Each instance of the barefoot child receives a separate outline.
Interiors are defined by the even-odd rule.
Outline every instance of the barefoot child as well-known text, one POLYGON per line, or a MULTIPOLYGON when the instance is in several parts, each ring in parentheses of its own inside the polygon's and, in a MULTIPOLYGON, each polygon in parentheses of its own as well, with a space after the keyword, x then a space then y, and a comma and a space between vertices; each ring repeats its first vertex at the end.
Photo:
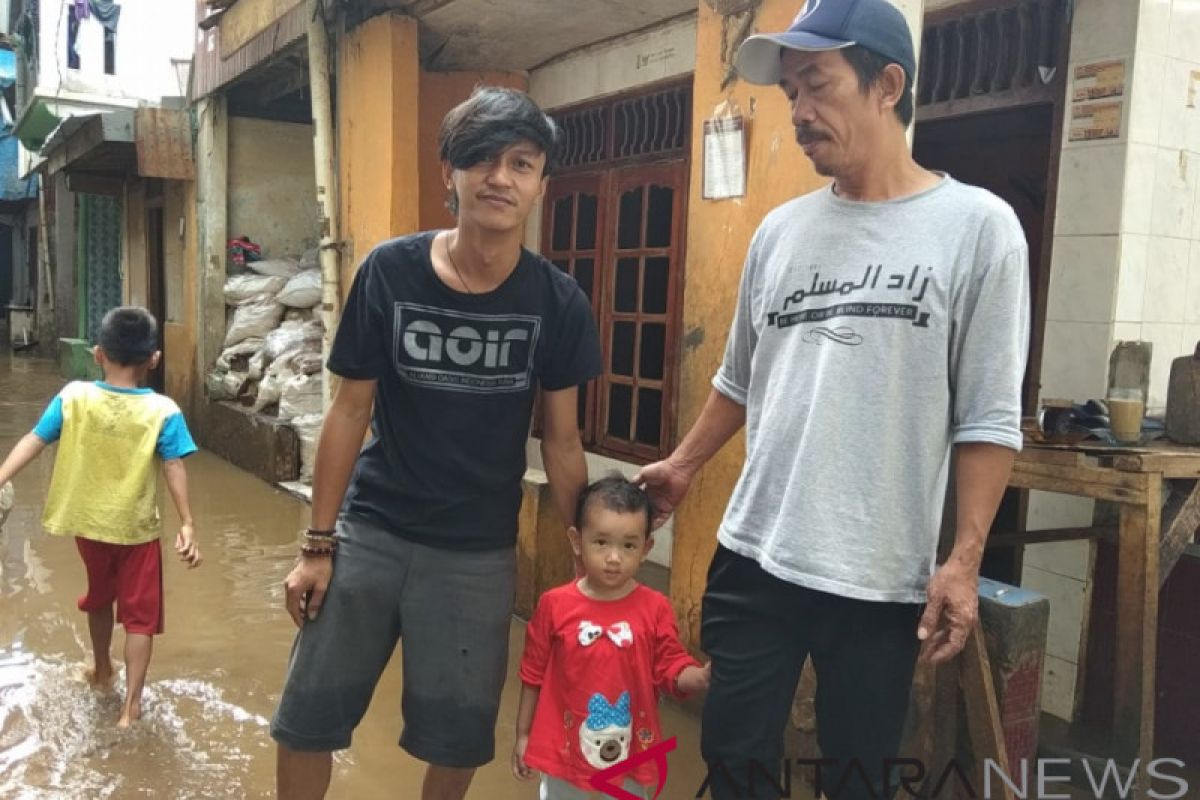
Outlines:
POLYGON ((87 591, 77 605, 87 613, 95 666, 87 672, 88 681, 98 688, 111 685, 116 675, 108 653, 114 624, 113 606, 126 631, 125 654, 127 694, 118 725, 125 728, 141 716, 141 697, 152 649, 152 637, 163 631, 163 613, 160 524, 156 502, 155 463, 161 461, 166 483, 181 520, 175 551, 192 568, 202 560, 194 538, 183 458, 197 450, 180 411, 172 400, 140 385, 162 357, 157 345, 157 323, 144 308, 124 307, 111 310, 103 319, 95 360, 103 369, 104 381, 69 383, 51 402, 32 432, 21 439, 0 468, 0 487, 56 440, 59 444, 43 516, 43 528, 52 534, 73 535, 87 572, 87 591))
MULTIPOLYGON (((541 771, 540 800, 573 800, 592 796, 591 776, 661 742, 657 700, 663 692, 679 697, 707 689, 710 667, 700 667, 680 644, 673 610, 667 598, 635 581, 634 576, 653 544, 649 535, 652 510, 644 491, 618 475, 594 482, 579 496, 576 526, 568 530, 573 549, 583 568, 584 577, 544 593, 529 625, 520 672, 522 687, 512 765, 515 776, 528 781, 541 771)), ((635 768, 625 782, 624 790, 640 798, 657 782, 656 768, 651 761, 635 768)))

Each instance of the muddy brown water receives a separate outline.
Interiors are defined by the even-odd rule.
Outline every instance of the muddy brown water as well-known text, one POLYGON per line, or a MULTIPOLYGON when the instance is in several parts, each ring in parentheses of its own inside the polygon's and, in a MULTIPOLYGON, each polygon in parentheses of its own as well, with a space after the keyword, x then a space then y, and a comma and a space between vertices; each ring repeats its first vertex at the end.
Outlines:
MULTIPOLYGON (((294 559, 296 531, 307 522, 307 505, 204 451, 187 460, 197 534, 206 562, 194 572, 165 557, 166 632, 156 640, 145 696, 145 720, 129 733, 115 730, 120 698, 93 693, 78 675, 90 656, 86 620, 75 604, 84 587, 84 573, 72 540, 42 533, 39 520, 55 452, 50 448, 15 480, 16 504, 0 535, 0 796, 14 800, 158 798, 272 798, 275 749, 267 725, 277 701, 294 629, 282 608, 282 580, 294 559)), ((401 728, 399 652, 388 668, 350 750, 337 755, 330 799, 419 798, 423 768, 395 745, 401 728)), ((47 402, 64 383, 51 362, 10 355, 0 351, 0 449, 4 454, 33 426, 47 402)), ((523 638, 524 624, 513 620, 509 672, 497 734, 497 760, 479 771, 468 797, 472 800, 511 800, 536 798, 536 784, 519 784, 507 769, 519 688, 514 678, 523 638)), ((663 798, 693 797, 703 779, 698 754, 698 721, 679 708, 663 708, 664 734, 679 737, 663 798)), ((169 553, 177 518, 160 485, 160 502, 169 553)), ((124 634, 114 634, 113 655, 119 662, 124 634)))

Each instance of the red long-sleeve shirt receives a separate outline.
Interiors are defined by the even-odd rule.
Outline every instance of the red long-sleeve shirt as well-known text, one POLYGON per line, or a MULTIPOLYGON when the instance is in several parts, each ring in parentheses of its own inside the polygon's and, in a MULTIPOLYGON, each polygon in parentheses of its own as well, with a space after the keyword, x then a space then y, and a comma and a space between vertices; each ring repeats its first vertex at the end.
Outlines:
MULTIPOLYGON (((620 600, 604 601, 588 598, 573 582, 545 592, 527 629, 520 674, 523 683, 541 688, 525 756, 528 766, 587 790, 592 775, 662 741, 657 703, 661 692, 680 696, 675 684, 682 669, 697 664, 680 643, 672 606, 664 596, 642 585, 620 600)), ((647 762, 629 775, 643 786, 656 784, 655 764, 647 762)))

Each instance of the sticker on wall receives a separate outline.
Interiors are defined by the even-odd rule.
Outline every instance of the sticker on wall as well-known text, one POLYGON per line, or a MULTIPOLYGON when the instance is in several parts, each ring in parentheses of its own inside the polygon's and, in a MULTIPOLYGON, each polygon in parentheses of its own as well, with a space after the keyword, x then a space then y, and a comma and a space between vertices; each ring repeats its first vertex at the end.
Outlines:
POLYGON ((746 155, 745 120, 740 111, 725 101, 715 111, 714 116, 704 121, 704 150, 703 199, 724 199, 744 196, 746 192, 746 155))
POLYGON ((1072 105, 1069 133, 1069 141, 1088 141, 1102 139, 1119 138, 1122 114, 1122 102, 1119 100, 1098 102, 1076 103, 1072 105))
POLYGON ((1096 100, 1102 98, 1123 96, 1125 91, 1126 66, 1124 60, 1108 60, 1076 66, 1073 75, 1072 98, 1073 102, 1096 100))

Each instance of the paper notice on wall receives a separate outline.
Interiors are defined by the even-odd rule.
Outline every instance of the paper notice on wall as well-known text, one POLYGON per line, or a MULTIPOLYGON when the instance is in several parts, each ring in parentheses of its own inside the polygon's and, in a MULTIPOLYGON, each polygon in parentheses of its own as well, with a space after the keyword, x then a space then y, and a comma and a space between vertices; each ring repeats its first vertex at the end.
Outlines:
POLYGON ((1073 75, 1072 100, 1077 102, 1124 95, 1125 89, 1126 68, 1124 60, 1108 60, 1089 64, 1080 65, 1075 68, 1073 75))
POLYGON ((708 199, 721 199, 744 196, 746 192, 746 158, 744 117, 739 115, 710 118, 704 122, 704 157, 703 198, 708 199))
POLYGON ((1087 141, 1100 139, 1119 138, 1120 134, 1123 104, 1119 99, 1099 102, 1078 103, 1072 104, 1069 132, 1069 141, 1087 141))

